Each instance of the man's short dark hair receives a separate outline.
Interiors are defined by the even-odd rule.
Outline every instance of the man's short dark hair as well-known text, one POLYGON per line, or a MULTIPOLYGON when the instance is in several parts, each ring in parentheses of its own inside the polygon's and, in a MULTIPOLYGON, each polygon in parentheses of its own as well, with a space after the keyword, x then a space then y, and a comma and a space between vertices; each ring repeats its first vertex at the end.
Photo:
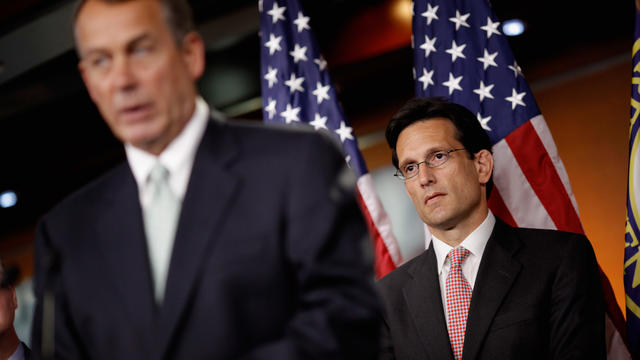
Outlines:
MULTIPOLYGON (((193 17, 192 10, 187 0, 156 0, 163 6, 163 14, 175 40, 178 45, 182 44, 182 42, 186 34, 196 29, 193 17)), ((77 21, 78 16, 81 10, 88 1, 101 1, 107 3, 122 3, 136 0, 78 0, 74 12, 74 26, 77 21)))
MULTIPOLYGON (((392 163, 398 169, 398 159, 396 149, 397 141, 400 134, 403 130, 412 124, 421 121, 427 121, 434 118, 446 118, 455 126, 456 130, 455 138, 462 144, 469 154, 471 159, 479 151, 485 149, 492 153, 492 145, 489 137, 482 127, 474 114, 463 106, 451 102, 443 98, 434 97, 430 98, 414 98, 408 101, 392 118, 387 126, 385 134, 387 142, 392 150, 392 163)), ((486 191, 487 199, 489 198, 493 185, 493 173, 486 186, 486 191)))

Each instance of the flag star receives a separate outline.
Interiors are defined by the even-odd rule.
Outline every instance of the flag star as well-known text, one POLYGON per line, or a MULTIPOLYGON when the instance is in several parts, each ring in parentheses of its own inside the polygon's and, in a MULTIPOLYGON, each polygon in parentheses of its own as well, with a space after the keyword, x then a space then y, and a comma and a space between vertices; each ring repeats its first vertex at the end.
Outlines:
POLYGON ((512 95, 509 97, 504 98, 512 104, 512 111, 517 105, 526 106, 524 102, 522 100, 526 93, 527 92, 517 93, 517 92, 515 88, 512 89, 512 95))
POLYGON ((498 66, 495 60, 495 59, 498 54, 497 50, 495 53, 489 54, 487 50, 488 49, 484 49, 484 53, 483 57, 481 57, 477 58, 477 60, 483 63, 483 69, 486 70, 489 66, 493 66, 497 67, 498 66))
POLYGON ((425 51, 425 57, 429 57, 430 52, 435 52, 437 51, 435 47, 435 41, 437 40, 437 36, 432 39, 425 35, 425 42, 419 47, 425 51))
POLYGON ((269 97, 268 102, 268 104, 264 109, 268 114, 269 119, 272 119, 276 112, 276 100, 269 97))
POLYGON ((412 70, 413 80, 416 80, 416 72, 415 68, 412 67, 412 70))
POLYGON ((285 118, 286 123, 288 124, 292 122, 298 122, 300 121, 298 115, 299 111, 300 112, 301 108, 299 107, 291 108, 291 104, 287 104, 285 111, 280 114, 283 118, 285 118))
POLYGON ((272 89, 273 84, 278 83, 277 74, 278 70, 277 68, 273 68, 270 66, 268 66, 268 71, 266 75, 265 74, 264 79, 268 81, 268 87, 272 89))
POLYGON ((273 24, 277 23, 278 20, 285 20, 285 18, 283 14, 286 9, 286 7, 278 7, 278 6, 277 2, 274 2, 273 8, 266 13, 272 16, 272 22, 273 24))
POLYGON ((480 113, 477 113, 477 118, 480 123, 482 128, 487 131, 492 131, 492 129, 488 126, 488 122, 491 120, 491 116, 486 116, 488 117, 483 118, 480 113))
POLYGON ((310 26, 308 24, 310 20, 309 16, 304 16, 302 12, 298 11, 298 16, 293 22, 297 27, 298 33, 299 33, 306 29, 306 30, 310 30, 310 26))
POLYGON ((330 85, 322 86, 321 82, 317 82, 317 86, 315 90, 311 92, 313 93, 311 94, 316 95, 318 104, 321 104, 323 100, 330 100, 330 98, 328 94, 329 88, 330 90, 330 85))
POLYGON ((518 75, 523 75, 522 71, 520 67, 514 59, 514 63, 513 65, 509 65, 508 68, 514 71, 514 76, 517 78, 518 75))
POLYGON ((458 77, 454 77, 452 73, 450 71, 449 76, 449 80, 445 82, 441 83, 445 86, 449 88, 449 95, 451 95, 452 94, 454 90, 458 90, 462 91, 463 90, 461 86, 460 87, 460 82, 463 78, 463 76, 462 75, 458 77))
POLYGON ((280 44, 281 39, 282 41, 282 36, 275 37, 274 34, 270 34, 270 38, 268 42, 266 42, 264 46, 269 48, 269 54, 272 55, 277 51, 278 51, 282 50, 280 44))
POLYGON ((294 50, 288 53, 293 57, 294 63, 296 63, 297 64, 299 60, 307 61, 306 52, 307 48, 306 46, 302 46, 302 48, 299 44, 295 44, 294 46, 294 50))
POLYGON ((338 134, 340 138, 341 142, 343 142, 343 144, 346 139, 353 140, 354 140, 352 133, 352 128, 346 125, 344 121, 341 121, 340 128, 335 130, 336 134, 338 134))
POLYGON ((348 154, 345 158, 345 160, 348 166, 351 167, 350 160, 351 162, 351 156, 349 155, 348 154))
POLYGON ((456 43, 453 39, 451 48, 446 50, 447 53, 451 54, 452 62, 453 64, 458 57, 462 58, 466 58, 462 51, 463 51, 467 44, 463 44, 459 46, 458 47, 456 43))
POLYGON ((320 58, 314 59, 314 64, 315 62, 318 66, 320 71, 321 71, 325 70, 327 66, 327 62, 326 61, 322 56, 318 57, 320 58))
POLYGON ((459 10, 456 10, 456 16, 448 19, 450 20, 450 21, 456 24, 456 31, 459 30, 460 26, 463 26, 470 27, 468 23, 466 21, 470 15, 470 13, 463 15, 460 14, 459 10))
POLYGON ((259 0, 258 3, 259 12, 261 13, 263 10, 263 0, 259 0))
POLYGON ((320 116, 320 114, 319 113, 315 113, 315 117, 313 121, 309 122, 309 124, 313 126, 315 130, 318 130, 323 129, 328 130, 326 124, 328 117, 326 116, 320 116))
POLYGON ((294 73, 292 73, 289 80, 285 81, 285 85, 289 87, 290 88, 290 92, 292 95, 296 91, 304 92, 304 88, 302 86, 302 82, 305 80, 304 77, 296 77, 294 73))
POLYGON ((474 89, 473 92, 479 95, 480 99, 480 103, 481 102, 483 101, 485 97, 493 99, 494 98, 492 94, 491 93, 492 88, 494 87, 494 83, 487 86, 484 85, 483 81, 480 81, 480 86, 478 89, 474 89))
POLYGON ((487 38, 490 38, 492 34, 501 35, 500 31, 498 29, 499 24, 500 26, 500 22, 492 22, 490 18, 491 17, 487 17, 487 23, 486 25, 481 27, 481 29, 486 31, 487 33, 487 38))
POLYGON ((431 25, 430 24, 433 19, 439 19, 436 13, 439 7, 439 5, 432 7, 431 4, 427 3, 428 8, 426 12, 422 13, 421 15, 427 19, 427 25, 431 25))
POLYGON ((434 72, 434 70, 427 72, 426 68, 423 68, 423 74, 419 79, 418 77, 418 81, 422 82, 423 84, 422 86, 423 90, 426 90, 429 84, 434 85, 434 81, 432 79, 434 72))

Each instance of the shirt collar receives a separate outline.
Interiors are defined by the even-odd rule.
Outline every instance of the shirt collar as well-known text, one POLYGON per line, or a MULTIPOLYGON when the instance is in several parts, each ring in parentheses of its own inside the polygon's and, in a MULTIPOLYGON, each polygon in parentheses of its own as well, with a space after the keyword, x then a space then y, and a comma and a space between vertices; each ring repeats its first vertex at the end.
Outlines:
POLYGON ((155 163, 159 161, 162 165, 166 167, 170 174, 174 174, 182 171, 184 166, 189 166, 193 163, 185 160, 193 158, 199 144, 208 120, 209 108, 205 101, 198 95, 196 102, 194 113, 178 136, 170 142, 168 146, 163 150, 159 156, 154 155, 138 148, 129 143, 125 143, 125 150, 128 162, 139 188, 141 188, 145 186, 149 174, 155 163))
MULTIPOLYGON (((469 250, 473 256, 482 257, 484 249, 493 230, 496 221, 495 217, 489 209, 487 216, 483 222, 461 242, 459 246, 462 246, 469 250)), ((432 242, 436 256, 438 274, 440 274, 448 254, 453 248, 441 240, 432 235, 432 242)))

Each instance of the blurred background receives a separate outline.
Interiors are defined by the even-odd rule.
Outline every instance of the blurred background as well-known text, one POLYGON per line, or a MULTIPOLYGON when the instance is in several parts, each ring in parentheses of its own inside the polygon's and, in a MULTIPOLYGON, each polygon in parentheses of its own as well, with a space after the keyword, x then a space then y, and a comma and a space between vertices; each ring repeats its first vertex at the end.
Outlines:
MULTIPOLYGON (((73 0, 1 0, 0 5, 0 256, 8 267, 15 266, 20 270, 17 286, 20 306, 15 320, 19 337, 27 342, 33 298, 30 279, 33 272, 33 237, 38 219, 58 201, 124 159, 123 146, 114 139, 89 98, 77 70, 77 58, 74 52, 71 23, 73 0)), ((492 0, 492 5, 500 21, 522 19, 525 32, 508 40, 553 135, 571 181, 585 231, 594 246, 599 263, 610 280, 622 309, 625 293, 622 285, 628 157, 628 129, 634 9, 633 1, 613 1, 591 4, 580 1, 520 0, 492 0)), ((412 6, 410 0, 300 0, 325 58, 345 114, 352 126, 383 203, 389 215, 405 261, 424 249, 422 226, 400 182, 395 179, 383 133, 388 120, 413 93, 411 34, 412 6)), ((257 0, 191 0, 198 28, 207 44, 207 70, 198 87, 208 103, 231 117, 261 121, 259 14, 257 0)))

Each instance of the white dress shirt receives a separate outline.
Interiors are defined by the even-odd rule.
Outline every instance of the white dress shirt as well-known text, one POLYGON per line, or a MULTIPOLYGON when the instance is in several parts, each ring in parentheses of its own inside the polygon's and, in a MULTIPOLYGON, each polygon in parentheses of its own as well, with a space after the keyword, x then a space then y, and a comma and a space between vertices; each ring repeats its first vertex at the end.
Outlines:
MULTIPOLYGON (((154 190, 149 178, 150 173, 156 163, 160 162, 168 172, 168 185, 179 205, 178 215, 181 211, 181 205, 185 195, 189 181, 197 150, 206 129, 209 119, 209 108, 202 98, 198 97, 196 101, 195 109, 191 118, 177 137, 157 156, 137 148, 130 144, 124 144, 128 162, 138 186, 140 204, 145 213, 152 204, 154 190)), ((154 279, 155 294, 157 302, 162 303, 166 281, 169 271, 171 255, 175 238, 169 239, 165 242, 156 242, 147 236, 146 241, 152 264, 151 269, 154 279)), ((175 219, 177 227, 179 216, 175 219)))
POLYGON ((125 148, 127 159, 138 186, 140 203, 143 209, 152 200, 153 192, 148 183, 150 171, 158 160, 169 172, 169 185, 173 193, 180 201, 184 199, 197 149, 204 133, 209 120, 209 107, 202 98, 198 97, 193 115, 182 131, 165 149, 158 157, 135 147, 129 143, 125 144, 125 148))
MULTIPOLYGON (((484 250, 488 240, 492 232, 496 221, 494 216, 489 209, 487 216, 483 222, 461 242, 459 246, 462 246, 471 252, 462 265, 463 274, 471 287, 473 289, 484 250)), ((450 251, 455 249, 432 235, 432 245, 434 249, 437 261, 437 267, 439 278, 440 288, 444 311, 445 318, 448 324, 448 318, 445 287, 446 279, 450 269, 450 262, 447 256, 450 251)))

